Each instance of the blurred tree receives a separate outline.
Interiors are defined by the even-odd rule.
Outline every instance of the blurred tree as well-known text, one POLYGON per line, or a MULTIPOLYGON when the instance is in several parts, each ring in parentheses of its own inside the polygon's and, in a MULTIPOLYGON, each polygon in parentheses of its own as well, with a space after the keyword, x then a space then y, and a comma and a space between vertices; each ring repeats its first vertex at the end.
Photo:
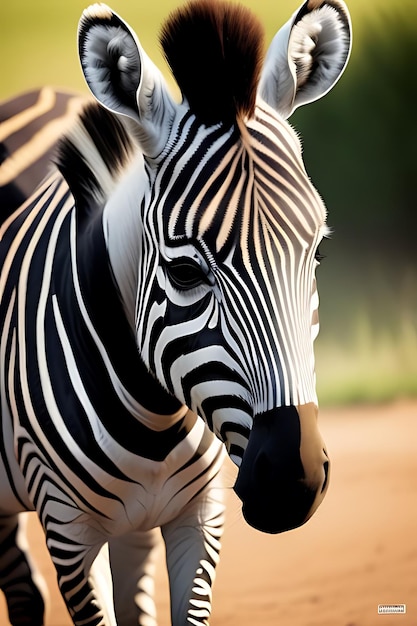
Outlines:
POLYGON ((417 74, 415 64, 417 56, 417 1, 406 7, 396 2, 390 11, 380 12, 360 28, 348 69, 340 84, 323 101, 296 113, 293 120, 305 140, 304 156, 308 170, 319 190, 324 190, 325 200, 330 212, 329 220, 339 238, 343 238, 344 243, 370 247, 375 252, 386 250, 387 254, 398 252, 416 255, 417 212, 416 199, 417 161, 417 124, 415 110, 417 95, 417 74))
POLYGON ((404 314, 400 309, 405 304, 417 323, 417 203, 416 199, 417 163, 417 123, 414 109, 417 98, 417 74, 415 66, 417 55, 417 1, 407 5, 398 3, 364 19, 354 40, 352 57, 345 75, 332 92, 321 101, 296 112, 291 121, 301 133, 305 147, 304 154, 307 170, 323 196, 329 212, 329 224, 334 230, 333 242, 324 242, 321 251, 329 256, 319 271, 319 282, 322 299, 321 315, 323 331, 349 343, 355 332, 358 317, 365 314, 370 321, 370 328, 385 327, 395 328, 404 314))

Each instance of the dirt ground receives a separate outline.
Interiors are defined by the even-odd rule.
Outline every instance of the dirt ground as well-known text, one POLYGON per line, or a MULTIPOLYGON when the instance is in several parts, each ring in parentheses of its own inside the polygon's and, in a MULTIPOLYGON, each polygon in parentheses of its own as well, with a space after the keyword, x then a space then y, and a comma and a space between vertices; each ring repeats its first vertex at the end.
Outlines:
MULTIPOLYGON (((398 402, 389 406, 352 408, 320 411, 321 428, 333 463, 329 492, 317 513, 304 527, 282 535, 273 536, 263 535, 249 528, 241 516, 239 505, 232 492, 228 496, 228 516, 223 543, 223 550, 214 592, 213 626, 417 626, 417 402, 398 402), (378 614, 379 604, 406 604, 406 614, 378 614)), ((36 557, 49 585, 52 604, 48 626, 69 626, 70 621, 56 587, 54 574, 43 545, 43 539, 36 519, 30 514, 30 540, 36 557)), ((161 626, 169 626, 169 615, 166 582, 161 556, 158 578, 158 606, 161 626)), ((8 625, 3 598, 0 598, 0 625, 8 625)))

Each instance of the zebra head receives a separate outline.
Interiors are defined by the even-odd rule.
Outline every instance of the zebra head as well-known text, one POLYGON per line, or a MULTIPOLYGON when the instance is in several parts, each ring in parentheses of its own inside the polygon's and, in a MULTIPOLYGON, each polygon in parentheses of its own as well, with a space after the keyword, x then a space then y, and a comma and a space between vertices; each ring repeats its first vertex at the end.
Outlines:
POLYGON ((315 279, 319 243, 326 234, 326 209, 304 170, 299 139, 286 120, 296 107, 317 99, 330 90, 344 69, 350 52, 350 18, 342 0, 308 0, 276 35, 262 64, 262 29, 251 13, 242 7, 209 0, 200 0, 174 12, 163 28, 161 40, 168 62, 182 92, 182 103, 174 102, 161 74, 147 56, 131 28, 105 5, 94 5, 85 11, 80 23, 79 44, 82 67, 92 93, 105 108, 127 118, 144 156, 128 190, 117 195, 119 218, 123 222, 123 203, 130 203, 129 215, 136 214, 137 225, 129 230, 137 235, 134 278, 126 280, 116 263, 110 225, 108 229, 109 255, 125 304, 129 301, 138 347, 147 367, 171 395, 203 417, 211 429, 224 441, 232 459, 240 466, 235 489, 242 501, 244 516, 252 526, 268 532, 281 532, 306 522, 323 498, 328 484, 329 460, 317 424, 313 343, 318 330, 318 298, 315 279))

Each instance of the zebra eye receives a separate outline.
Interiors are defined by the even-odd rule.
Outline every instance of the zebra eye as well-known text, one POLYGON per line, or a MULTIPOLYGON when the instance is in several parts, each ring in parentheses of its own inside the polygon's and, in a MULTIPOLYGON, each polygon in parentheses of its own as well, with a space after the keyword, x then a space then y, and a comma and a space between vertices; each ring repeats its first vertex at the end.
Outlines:
POLYGON ((325 256, 327 255, 322 255, 320 252, 319 247, 316 249, 315 256, 316 261, 320 262, 327 257, 325 256))
POLYGON ((208 281, 200 266, 190 258, 180 258, 170 262, 167 266, 167 272, 171 281, 176 288, 182 291, 189 290, 197 287, 208 281))

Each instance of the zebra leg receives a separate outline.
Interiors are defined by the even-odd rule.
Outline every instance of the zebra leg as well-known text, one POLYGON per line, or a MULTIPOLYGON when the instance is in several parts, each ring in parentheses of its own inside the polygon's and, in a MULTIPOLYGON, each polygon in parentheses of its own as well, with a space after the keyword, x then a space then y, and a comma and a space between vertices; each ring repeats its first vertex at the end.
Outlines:
POLYGON ((27 551, 25 532, 26 526, 26 514, 16 514, 14 515, 0 517, 0 587, 5 594, 8 610, 10 623, 14 626, 40 626, 44 625, 45 604, 47 597, 47 589, 45 583, 30 561, 27 551))
POLYGON ((115 608, 118 626, 131 626, 135 624, 141 626, 157 626, 156 615, 156 609, 154 599, 154 579, 156 566, 155 559, 155 554, 161 539, 159 529, 154 529, 147 531, 135 531, 125 535, 111 538, 109 542, 110 561, 112 573, 115 608))
POLYGON ((224 507, 221 489, 207 489, 187 505, 181 514, 172 521, 162 527, 162 531, 166 547, 166 553, 170 587, 172 626, 183 626, 188 623, 197 626, 208 626, 211 610, 212 586, 215 576, 215 569, 219 560, 220 542, 224 524, 224 507))
POLYGON ((58 583, 60 590, 75 626, 117 626, 113 601, 113 590, 109 559, 108 544, 103 539, 99 532, 95 532, 94 527, 87 522, 76 524, 52 524, 46 530, 47 545, 57 572, 58 583), (99 542, 96 537, 101 537, 99 542), (81 543, 81 539, 87 543, 81 543))

